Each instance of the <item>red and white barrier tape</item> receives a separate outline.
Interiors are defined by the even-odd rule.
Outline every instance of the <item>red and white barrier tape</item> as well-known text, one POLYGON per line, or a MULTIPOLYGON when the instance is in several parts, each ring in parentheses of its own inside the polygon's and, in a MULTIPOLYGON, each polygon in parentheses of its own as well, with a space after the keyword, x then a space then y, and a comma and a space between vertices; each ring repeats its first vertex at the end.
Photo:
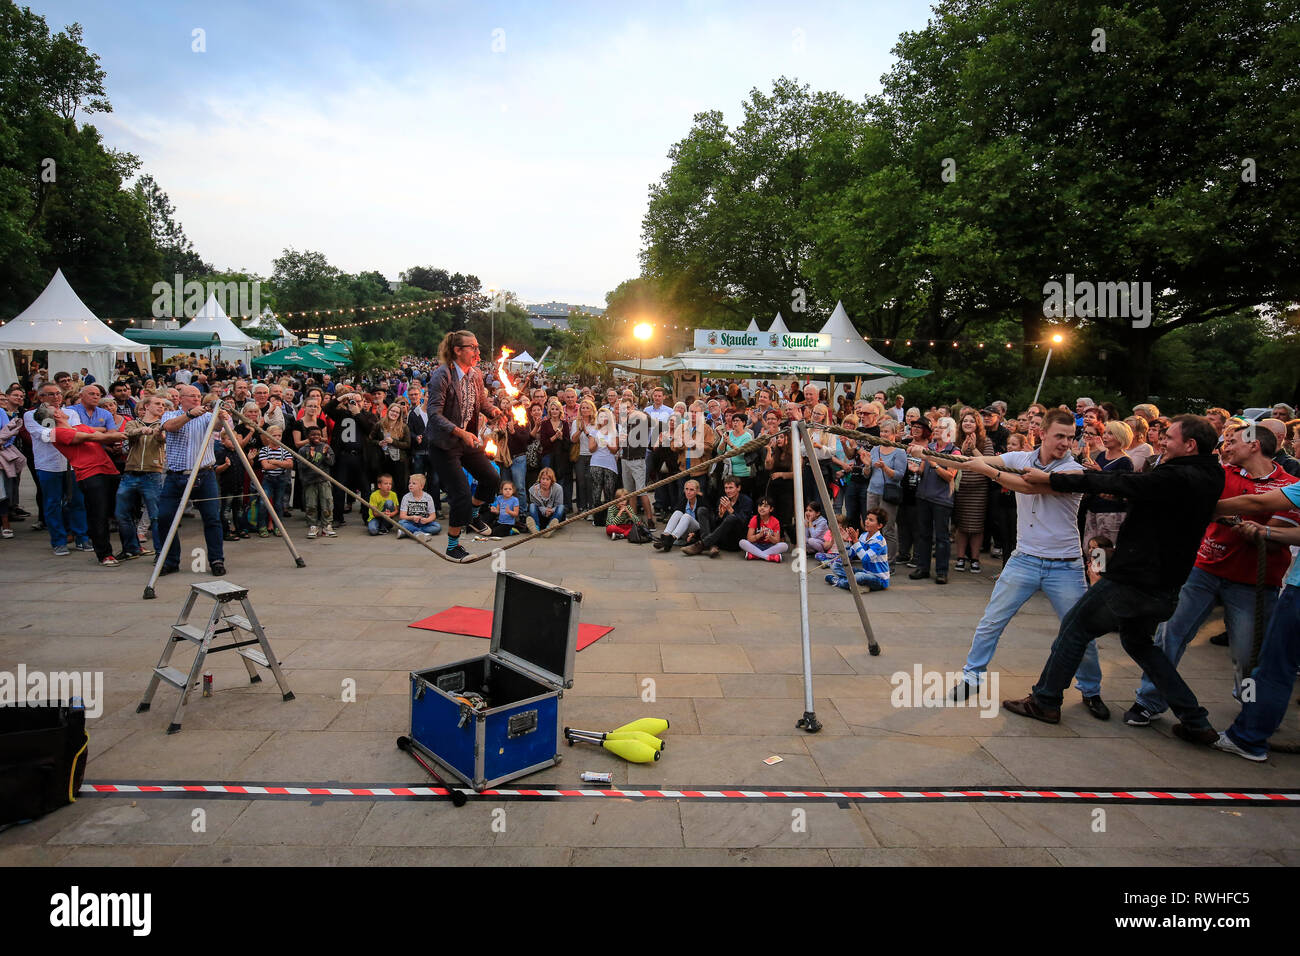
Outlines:
MULTIPOLYGON (((853 801, 896 802, 937 801, 945 802, 990 801, 1162 803, 1220 803, 1300 806, 1300 791, 1270 790, 1193 791, 1151 790, 1004 789, 851 790, 760 790, 738 789, 690 790, 644 789, 519 789, 460 790, 469 798, 494 800, 551 800, 583 798, 610 799, 712 801, 792 801, 836 802, 853 801)), ((327 798, 390 800, 432 799, 448 796, 446 788, 421 786, 385 786, 381 787, 192 783, 84 783, 79 796, 107 796, 124 795, 154 797, 197 795, 214 797, 323 799, 327 798)))

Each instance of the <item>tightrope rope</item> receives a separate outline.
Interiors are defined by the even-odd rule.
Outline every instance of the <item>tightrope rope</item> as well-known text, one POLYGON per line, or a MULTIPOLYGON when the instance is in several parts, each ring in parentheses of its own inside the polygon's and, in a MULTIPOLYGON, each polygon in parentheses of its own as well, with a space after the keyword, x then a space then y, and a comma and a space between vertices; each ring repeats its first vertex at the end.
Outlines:
MULTIPOLYGON (((495 552, 519 546, 541 536, 546 535, 608 508, 609 502, 584 510, 546 528, 523 535, 513 536, 490 551, 459 559, 451 557, 431 542, 418 538, 412 538, 431 553, 451 564, 470 564, 492 557, 495 552)), ((644 495, 688 475, 692 476, 701 469, 705 469, 723 459, 737 457, 761 449, 782 432, 776 435, 760 436, 749 443, 707 460, 693 463, 689 468, 645 486, 637 491, 635 495, 644 495)), ((368 500, 336 480, 329 473, 280 442, 289 454, 368 509, 368 500)), ((261 435, 272 437, 263 428, 236 411, 230 411, 231 415, 261 435)), ((392 526, 405 533, 396 520, 388 515, 371 511, 372 515, 386 521, 392 526)))

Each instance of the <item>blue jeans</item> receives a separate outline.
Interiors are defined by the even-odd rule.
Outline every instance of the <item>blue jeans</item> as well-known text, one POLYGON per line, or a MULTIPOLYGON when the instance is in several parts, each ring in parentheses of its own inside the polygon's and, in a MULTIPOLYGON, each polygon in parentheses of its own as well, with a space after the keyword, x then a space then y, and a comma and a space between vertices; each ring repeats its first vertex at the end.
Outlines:
POLYGON ((442 530, 440 523, 435 521, 425 525, 420 525, 410 520, 398 521, 399 526, 409 534, 413 535, 417 535, 421 533, 436 534, 442 530))
POLYGON ((66 489, 70 472, 52 472, 37 470, 36 475, 45 504, 45 520, 52 547, 66 547, 68 530, 72 532, 79 544, 88 541, 88 525, 83 495, 76 482, 72 480, 70 490, 66 489))
MULTIPOLYGON (((1213 610, 1216 597, 1222 597, 1226 625, 1234 668, 1234 689, 1239 693, 1241 681, 1249 667, 1253 644, 1255 603, 1255 586, 1230 582, 1194 566, 1179 593, 1178 604, 1172 616, 1157 630, 1155 642, 1176 668, 1187 646, 1213 610)), ((1137 703, 1153 715, 1163 713, 1169 706, 1145 673, 1135 698, 1137 703)), ((1277 599, 1276 590, 1266 589, 1261 595, 1266 616, 1272 613, 1277 599)))
POLYGON ((563 520, 564 514, 564 509, 562 505, 558 507, 549 518, 544 518, 540 506, 536 504, 530 504, 529 509, 529 513, 540 530, 549 522, 557 522, 563 520))
POLYGON ((1103 577, 1087 591, 1065 616, 1047 662, 1031 693, 1037 703, 1046 708, 1059 708, 1063 691, 1078 670, 1087 645, 1097 637, 1118 630, 1125 652, 1149 674, 1183 724, 1192 731, 1209 729, 1208 715, 1161 649, 1156 647, 1152 640, 1157 625, 1173 614, 1178 599, 1173 592, 1150 592, 1103 577))
POLYGON ((1277 599, 1260 652, 1258 664, 1251 675, 1255 683, 1254 700, 1245 702, 1241 711, 1226 734, 1244 750, 1260 755, 1267 753, 1267 741, 1280 725, 1290 702, 1300 663, 1300 587, 1288 584, 1277 599))
MULTIPOLYGON (((288 500, 290 472, 282 470, 278 471, 268 471, 262 474, 261 484, 271 502, 276 515, 283 519, 288 500)), ((268 528, 274 527, 274 521, 267 514, 267 524, 268 528)))
MULTIPOLYGON (((202 520, 209 565, 224 561, 223 538, 220 515, 221 509, 220 490, 216 474, 209 468, 198 472, 191 494, 202 520)), ((168 472, 164 476, 161 495, 159 501, 156 537, 161 545, 176 515, 188 477, 188 472, 168 472)), ((180 568, 181 536, 179 526, 164 561, 164 568, 180 568)))
MULTIPOLYGON (((1083 596, 1087 590, 1082 557, 1072 560, 1048 560, 1014 551, 998 577, 989 602, 976 628, 964 670, 965 682, 978 687, 992 659, 1004 629, 1027 601, 1040 590, 1046 594, 1059 618, 1063 620, 1068 612, 1083 596)), ((1074 678, 1077 687, 1085 697, 1100 696, 1101 672, 1095 642, 1089 640, 1074 678)))
MULTIPOLYGON (((854 576, 857 584, 861 587, 865 587, 872 592, 880 591, 885 589, 885 585, 875 578, 870 576, 864 571, 857 571, 854 576)), ((841 572, 828 574, 824 577, 827 583, 844 590, 850 590, 847 576, 841 572)))
POLYGON ((125 474, 121 477, 116 498, 116 518, 123 551, 135 554, 142 553, 136 533, 135 510, 138 504, 142 505, 149 516, 154 549, 161 547, 163 531, 158 520, 159 502, 163 484, 163 473, 125 474))
POLYGON ((522 453, 513 458, 510 468, 512 479, 517 497, 526 498, 528 489, 525 483, 527 466, 526 456, 522 453))

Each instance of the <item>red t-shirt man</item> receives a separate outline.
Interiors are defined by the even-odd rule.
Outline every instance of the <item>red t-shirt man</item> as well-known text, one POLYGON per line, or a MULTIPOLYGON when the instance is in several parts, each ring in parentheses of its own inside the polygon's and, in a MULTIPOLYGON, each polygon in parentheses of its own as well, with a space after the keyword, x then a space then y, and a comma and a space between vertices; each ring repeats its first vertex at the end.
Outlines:
MULTIPOLYGON (((1195 566, 1222 579, 1236 583, 1254 585, 1256 581, 1256 545, 1229 526, 1212 521, 1208 526, 1198 551, 1195 566)), ((1220 499, 1244 495, 1259 495, 1300 481, 1278 466, 1263 478, 1252 478, 1242 468, 1225 467, 1225 485, 1220 499)), ((1279 548, 1268 550, 1266 585, 1270 588, 1279 588, 1291 562, 1290 549, 1279 548)), ((1292 525, 1300 525, 1300 510, 1291 509, 1274 513, 1269 519, 1257 519, 1264 523, 1274 517, 1292 525)))
POLYGON ((73 435, 77 432, 96 434, 97 430, 83 424, 72 427, 56 427, 53 431, 55 446, 66 459, 74 470, 77 481, 83 481, 95 475, 117 476, 119 472, 101 444, 94 442, 73 442, 73 435))

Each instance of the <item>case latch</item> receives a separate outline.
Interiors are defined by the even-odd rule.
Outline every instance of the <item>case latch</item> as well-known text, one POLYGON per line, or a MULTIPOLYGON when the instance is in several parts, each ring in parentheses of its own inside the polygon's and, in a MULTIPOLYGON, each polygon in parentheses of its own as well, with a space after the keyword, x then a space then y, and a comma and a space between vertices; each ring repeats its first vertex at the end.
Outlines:
POLYGON ((524 735, 538 729, 538 710, 534 709, 516 714, 508 718, 507 731, 508 738, 513 739, 524 735))

